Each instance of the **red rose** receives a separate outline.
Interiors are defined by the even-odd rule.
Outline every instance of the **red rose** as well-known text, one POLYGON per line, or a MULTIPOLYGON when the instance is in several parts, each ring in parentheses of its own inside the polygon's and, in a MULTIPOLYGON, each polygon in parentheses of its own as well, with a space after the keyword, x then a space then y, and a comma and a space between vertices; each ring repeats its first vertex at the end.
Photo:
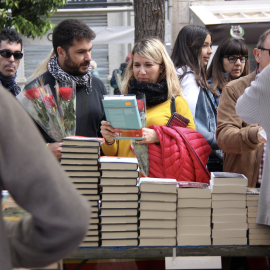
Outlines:
POLYGON ((26 91, 24 96, 28 99, 32 101, 36 98, 38 99, 40 98, 40 94, 38 88, 39 87, 36 87, 32 88, 26 91))
POLYGON ((47 109, 49 109, 53 107, 55 107, 55 103, 54 100, 53 95, 48 95, 44 97, 43 100, 44 103, 47 109))
POLYGON ((65 87, 61 87, 59 90, 59 94, 62 99, 66 101, 70 100, 73 94, 73 89, 71 88, 65 87))
POLYGON ((144 107, 144 102, 142 102, 142 101, 137 99, 137 103, 139 111, 141 111, 144 107))

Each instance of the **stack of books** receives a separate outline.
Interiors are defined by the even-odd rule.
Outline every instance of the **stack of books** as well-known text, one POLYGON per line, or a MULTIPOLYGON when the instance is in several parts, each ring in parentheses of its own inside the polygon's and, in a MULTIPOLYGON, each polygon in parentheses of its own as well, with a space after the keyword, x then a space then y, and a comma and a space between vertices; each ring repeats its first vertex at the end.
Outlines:
POLYGON ((98 225, 99 221, 98 214, 98 202, 100 198, 99 190, 98 188, 100 172, 98 166, 98 162, 101 144, 103 143, 103 139, 99 138, 91 138, 75 136, 70 136, 63 139, 61 163, 64 170, 65 170, 74 186, 80 194, 84 196, 89 202, 91 206, 91 217, 89 223, 89 229, 87 234, 80 246, 83 247, 95 247, 99 246, 99 234, 98 225))
POLYGON ((208 184, 204 183, 194 182, 178 182, 177 187, 178 198, 177 209, 177 245, 180 246, 208 245, 211 245, 211 190, 208 184))
POLYGON ((212 245, 247 245, 247 218, 246 195, 248 180, 244 175, 240 174, 224 172, 212 172, 211 177, 210 184, 212 192, 212 245))
POLYGON ((140 211, 139 224, 140 222, 139 231, 139 246, 176 246, 176 198, 177 200, 176 189, 177 181, 173 179, 145 178, 141 178, 139 183, 140 191, 140 211))
POLYGON ((259 195, 260 193, 260 189, 256 188, 248 188, 247 191, 247 198, 248 220, 248 231, 249 245, 270 245, 270 226, 258 224, 256 222, 258 206, 259 195))
POLYGON ((137 158, 105 157, 106 156, 100 158, 100 168, 102 175, 100 179, 100 188, 102 191, 101 195, 100 214, 100 224, 101 246, 138 246, 138 191, 137 180, 139 176, 138 163, 137 158))

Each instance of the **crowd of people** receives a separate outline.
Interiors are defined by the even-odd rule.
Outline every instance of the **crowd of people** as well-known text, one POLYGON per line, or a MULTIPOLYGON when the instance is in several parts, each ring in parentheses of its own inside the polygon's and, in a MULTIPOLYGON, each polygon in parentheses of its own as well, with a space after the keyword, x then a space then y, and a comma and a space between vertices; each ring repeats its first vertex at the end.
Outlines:
MULTIPOLYGON (((260 198, 257 223, 270 225, 270 211, 268 193, 270 186, 267 181, 269 162, 266 140, 259 133, 264 128, 269 135, 268 112, 270 67, 270 29, 261 34, 253 53, 258 64, 256 70, 249 74, 248 48, 243 39, 230 38, 221 42, 207 70, 212 50, 212 35, 205 27, 189 25, 182 28, 178 35, 170 57, 161 41, 155 37, 151 37, 137 41, 125 64, 121 93, 139 95, 144 94, 146 98, 147 114, 147 123, 143 131, 144 137, 137 144, 153 144, 163 149, 161 129, 157 130, 153 126, 164 127, 172 115, 172 102, 175 111, 189 120, 187 127, 201 134, 212 150, 206 165, 209 171, 220 171, 241 173, 247 176, 249 187, 263 186, 260 198)), ((86 230, 90 211, 85 202, 72 188, 66 176, 61 170, 57 160, 61 158, 61 142, 56 142, 38 125, 34 125, 19 104, 8 92, 15 96, 22 90, 16 83, 17 70, 23 56, 21 39, 16 31, 4 28, 0 33, 0 83, 4 88, 0 88, 0 127, 0 189, 7 188, 18 203, 32 214, 32 218, 24 219, 14 224, 1 221, 0 226, 1 243, 0 261, 5 263, 4 269, 11 269, 11 260, 14 266, 30 267, 48 264, 58 259, 77 245, 83 237, 86 230), (63 210, 68 208, 68 215, 63 210)), ((49 85, 56 100, 55 86, 57 81, 66 82, 73 81, 76 85, 76 135, 90 137, 103 137, 105 142, 101 149, 105 155, 128 157, 134 156, 130 140, 116 140, 114 130, 106 120, 102 102, 103 95, 107 94, 106 88, 100 79, 93 75, 91 64, 92 41, 96 34, 83 22, 79 20, 67 19, 58 24, 53 31, 52 52, 37 69, 34 80, 26 84, 25 89, 29 89, 40 77, 49 85)))

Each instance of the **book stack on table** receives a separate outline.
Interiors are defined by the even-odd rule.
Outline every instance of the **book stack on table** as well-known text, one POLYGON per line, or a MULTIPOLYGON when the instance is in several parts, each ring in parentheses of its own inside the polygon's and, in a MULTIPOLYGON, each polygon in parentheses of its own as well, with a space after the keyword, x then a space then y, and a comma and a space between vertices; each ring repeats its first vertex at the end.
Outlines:
POLYGON ((212 172, 211 177, 210 184, 212 192, 212 245, 247 245, 247 218, 246 195, 248 180, 245 176, 241 174, 222 172, 212 172))
POLYGON ((63 139, 61 165, 66 172, 77 191, 86 198, 91 206, 91 217, 89 223, 89 229, 85 238, 80 245, 82 247, 95 247, 99 246, 99 234, 98 225, 99 221, 98 214, 98 203, 100 196, 98 187, 100 172, 98 166, 98 162, 100 150, 100 146, 103 142, 103 139, 99 138, 91 138, 75 136, 70 136, 63 139))
POLYGON ((249 245, 270 245, 270 227, 266 225, 258 224, 256 222, 258 206, 258 204, 260 189, 256 188, 248 188, 247 191, 247 198, 248 220, 248 231, 249 245))
POLYGON ((204 183, 194 182, 178 182, 177 187, 178 200, 177 207, 177 245, 180 246, 208 245, 211 245, 211 190, 208 184, 204 183))
POLYGON ((138 163, 137 158, 105 157, 100 157, 100 168, 102 175, 100 179, 100 189, 102 189, 101 197, 100 214, 101 246, 112 246, 116 247, 121 246, 138 246, 138 191, 137 180, 139 176, 138 163))
POLYGON ((140 178, 139 188, 140 186, 140 211, 139 224, 140 222, 139 231, 139 246, 176 246, 176 199, 177 201, 176 189, 177 181, 173 179, 145 178, 140 178))

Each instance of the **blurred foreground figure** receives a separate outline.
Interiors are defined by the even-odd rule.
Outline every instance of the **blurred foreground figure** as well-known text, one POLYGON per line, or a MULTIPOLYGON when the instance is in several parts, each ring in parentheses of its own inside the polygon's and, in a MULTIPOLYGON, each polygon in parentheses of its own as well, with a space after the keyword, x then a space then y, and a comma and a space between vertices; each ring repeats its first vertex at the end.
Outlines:
POLYGON ((69 180, 52 154, 46 147, 34 123, 27 113, 11 94, 0 86, 0 190, 7 189, 17 204, 31 214, 18 221, 7 221, 2 219, 2 211, 0 219, 0 270, 10 270, 14 267, 36 268, 45 266, 57 261, 76 248, 84 237, 88 226, 90 211, 88 204, 75 190, 69 180))

